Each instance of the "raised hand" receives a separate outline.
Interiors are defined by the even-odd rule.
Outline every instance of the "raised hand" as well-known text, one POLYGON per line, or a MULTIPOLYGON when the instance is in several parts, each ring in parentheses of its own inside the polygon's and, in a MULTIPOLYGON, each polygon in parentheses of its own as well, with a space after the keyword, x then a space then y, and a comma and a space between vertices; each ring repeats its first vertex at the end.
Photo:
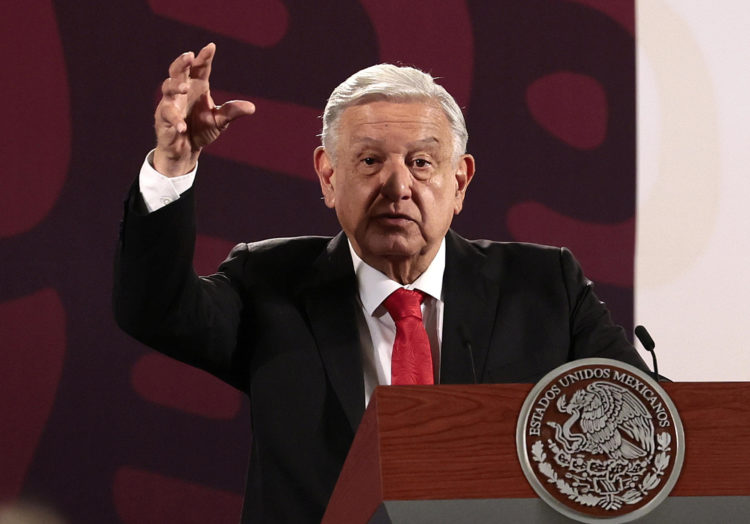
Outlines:
POLYGON ((154 167, 158 172, 171 177, 182 175, 192 170, 203 147, 216 140, 235 118, 254 113, 255 107, 251 102, 235 100, 216 106, 211 98, 209 82, 212 62, 216 49, 215 44, 209 43, 195 56, 193 52, 184 53, 174 60, 169 68, 169 77, 162 83, 162 98, 154 114, 157 145, 154 155, 154 167))

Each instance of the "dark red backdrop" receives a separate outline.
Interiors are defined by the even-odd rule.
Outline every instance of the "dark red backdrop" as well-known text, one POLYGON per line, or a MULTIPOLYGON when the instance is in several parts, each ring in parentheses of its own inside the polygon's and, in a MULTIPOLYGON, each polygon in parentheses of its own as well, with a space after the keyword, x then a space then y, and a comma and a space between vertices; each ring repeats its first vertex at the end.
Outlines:
POLYGON ((385 60, 416 65, 437 75, 465 108, 470 132, 469 148, 478 160, 478 172, 455 228, 465 236, 541 242, 571 247, 619 322, 629 328, 632 322, 635 169, 634 0, 360 1, 251 0, 210 3, 183 0, 50 2, 40 0, 7 7, 0 23, 5 60, 2 90, 5 122, 0 203, 0 379, 0 501, 22 496, 42 498, 75 523, 234 522, 239 514, 250 432, 247 401, 215 379, 155 354, 117 331, 110 308, 111 264, 123 196, 153 142, 151 123, 157 89, 173 56, 214 40, 219 48, 212 77, 215 99, 241 95, 257 102, 258 116, 238 124, 202 157, 197 268, 211 272, 235 242, 284 235, 335 233, 334 216, 322 205, 310 161, 322 108, 329 90, 356 69, 385 60))

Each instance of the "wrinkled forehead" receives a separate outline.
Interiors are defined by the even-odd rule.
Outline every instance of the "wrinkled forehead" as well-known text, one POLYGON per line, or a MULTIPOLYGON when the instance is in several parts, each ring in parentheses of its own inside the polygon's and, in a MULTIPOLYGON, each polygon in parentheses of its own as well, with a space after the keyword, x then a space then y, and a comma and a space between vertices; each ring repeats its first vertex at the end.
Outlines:
POLYGON ((339 119, 340 129, 348 133, 357 132, 362 129, 379 128, 385 132, 389 129, 398 130, 406 130, 434 135, 451 134, 450 122, 439 105, 428 99, 420 100, 393 101, 388 99, 378 99, 352 105, 346 108, 339 119))
POLYGON ((437 154, 442 150, 447 154, 451 154, 453 150, 453 138, 450 124, 439 106, 429 102, 414 101, 406 102, 392 102, 388 100, 378 100, 348 107, 342 115, 339 129, 342 139, 339 143, 339 148, 380 147, 389 146, 401 149, 429 148, 437 154))

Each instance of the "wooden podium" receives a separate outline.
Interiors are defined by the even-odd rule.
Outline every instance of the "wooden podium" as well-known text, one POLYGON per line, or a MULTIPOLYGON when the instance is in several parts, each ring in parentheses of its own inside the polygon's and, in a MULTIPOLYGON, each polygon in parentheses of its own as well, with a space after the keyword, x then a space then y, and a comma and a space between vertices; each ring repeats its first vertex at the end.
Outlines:
MULTIPOLYGON (((522 472, 516 450, 516 423, 524 400, 532 387, 531 383, 502 385, 426 386, 394 386, 377 388, 358 431, 323 520, 325 524, 395 523, 572 522, 538 499, 522 472)), ((750 522, 750 383, 700 383, 661 383, 678 409, 684 427, 686 448, 682 473, 669 498, 638 522, 750 522)))

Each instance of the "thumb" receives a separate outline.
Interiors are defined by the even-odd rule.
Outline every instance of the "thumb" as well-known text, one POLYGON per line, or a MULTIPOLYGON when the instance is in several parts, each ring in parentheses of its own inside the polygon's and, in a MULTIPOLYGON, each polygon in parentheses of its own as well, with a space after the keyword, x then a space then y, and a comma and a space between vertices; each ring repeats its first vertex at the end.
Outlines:
POLYGON ((226 128, 232 121, 240 117, 253 114, 255 111, 255 107, 253 103, 243 100, 232 100, 214 108, 213 111, 214 119, 217 127, 222 130, 226 128))

